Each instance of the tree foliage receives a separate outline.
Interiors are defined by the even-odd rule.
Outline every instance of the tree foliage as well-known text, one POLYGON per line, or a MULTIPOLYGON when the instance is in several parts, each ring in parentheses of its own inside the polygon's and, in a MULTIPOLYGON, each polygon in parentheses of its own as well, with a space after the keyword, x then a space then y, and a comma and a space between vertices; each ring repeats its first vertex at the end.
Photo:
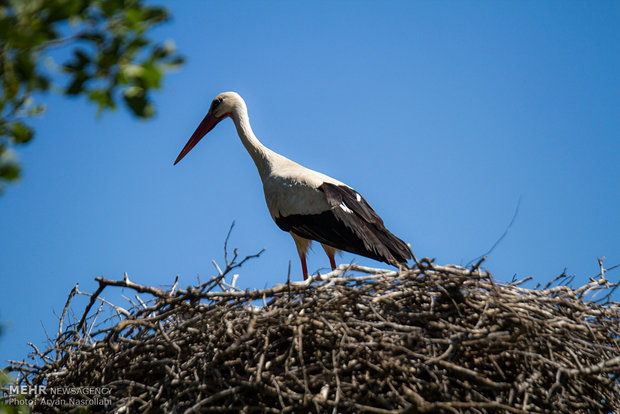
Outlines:
POLYGON ((120 100, 133 115, 141 118, 149 118, 155 113, 149 92, 161 87, 163 73, 182 64, 182 58, 177 54, 171 41, 159 45, 146 36, 149 30, 170 18, 165 8, 145 4, 140 0, 0 0, 0 193, 7 182, 20 178, 20 167, 13 150, 33 140, 34 132, 27 122, 28 118, 43 112, 46 107, 40 103, 50 91, 70 96, 82 96, 96 105, 98 113, 116 108, 120 100))
MULTIPOLYGON (((10 405, 1 400, 0 401, 0 414, 28 414, 30 411, 27 405, 15 405, 17 404, 10 405)), ((14 383, 13 379, 8 376, 4 371, 0 369, 0 397, 2 397, 9 385, 14 383)), ((24 399, 24 396, 17 396, 16 398, 20 399, 24 399)))

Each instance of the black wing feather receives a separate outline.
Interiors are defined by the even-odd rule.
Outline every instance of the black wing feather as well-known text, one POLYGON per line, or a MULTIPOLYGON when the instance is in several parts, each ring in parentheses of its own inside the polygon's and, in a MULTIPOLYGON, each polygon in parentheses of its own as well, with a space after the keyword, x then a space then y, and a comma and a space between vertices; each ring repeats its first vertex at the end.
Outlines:
POLYGON ((320 214, 308 215, 293 215, 276 218, 276 223, 283 231, 291 231, 299 236, 317 241, 335 248, 368 257, 397 266, 406 263, 407 259, 411 258, 411 251, 405 243, 385 228, 382 220, 363 197, 352 189, 346 186, 324 183, 318 188, 325 193, 330 209, 320 214))

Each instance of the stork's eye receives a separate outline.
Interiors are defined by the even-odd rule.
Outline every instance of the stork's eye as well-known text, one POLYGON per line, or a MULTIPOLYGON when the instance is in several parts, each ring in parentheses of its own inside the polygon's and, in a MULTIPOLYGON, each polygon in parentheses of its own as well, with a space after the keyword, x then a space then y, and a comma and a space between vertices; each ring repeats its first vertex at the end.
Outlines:
POLYGON ((218 99, 214 99, 212 103, 211 110, 213 110, 221 103, 223 99, 221 98, 216 98, 218 99))

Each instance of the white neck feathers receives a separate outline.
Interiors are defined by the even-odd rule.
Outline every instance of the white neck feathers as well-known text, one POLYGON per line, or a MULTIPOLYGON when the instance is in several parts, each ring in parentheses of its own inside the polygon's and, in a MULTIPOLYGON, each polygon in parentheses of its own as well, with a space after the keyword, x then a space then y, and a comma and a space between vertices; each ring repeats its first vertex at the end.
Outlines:
POLYGON ((252 158, 258 170, 260 176, 262 181, 271 172, 272 162, 275 153, 263 145, 258 139, 253 132, 250 123, 246 105, 242 100, 240 104, 235 106, 231 117, 234 123, 241 141, 252 158))

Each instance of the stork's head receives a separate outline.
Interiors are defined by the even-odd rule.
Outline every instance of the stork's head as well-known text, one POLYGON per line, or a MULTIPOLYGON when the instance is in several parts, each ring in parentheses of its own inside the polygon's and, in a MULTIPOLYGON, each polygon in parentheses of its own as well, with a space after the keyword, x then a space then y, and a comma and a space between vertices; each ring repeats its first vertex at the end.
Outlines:
POLYGON ((184 147, 175 161, 175 165, 211 130, 222 120, 245 108, 245 104, 242 98, 236 92, 225 92, 218 95, 212 102, 209 110, 207 114, 184 147))
POLYGON ((225 92, 218 95, 212 102, 208 113, 220 120, 230 116, 237 110, 246 105, 240 95, 235 92, 225 92))

